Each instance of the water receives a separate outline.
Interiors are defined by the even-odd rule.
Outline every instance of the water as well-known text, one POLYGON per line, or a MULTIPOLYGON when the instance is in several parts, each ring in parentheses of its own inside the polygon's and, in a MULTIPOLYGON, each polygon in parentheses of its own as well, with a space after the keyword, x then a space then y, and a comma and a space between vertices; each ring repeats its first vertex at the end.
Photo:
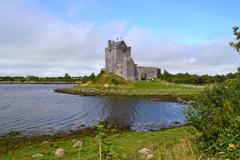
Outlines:
POLYGON ((66 132, 96 125, 102 121, 120 125, 129 126, 131 130, 141 131, 157 130, 164 127, 169 127, 184 124, 185 118, 183 113, 184 105, 178 103, 161 101, 148 98, 118 97, 108 97, 86 96, 69 95, 54 92, 54 89, 59 88, 70 87, 71 85, 49 85, 13 84, 9 85, 5 84, 0 84, 0 135, 4 134, 10 131, 18 131, 25 135, 33 135, 54 134, 62 132, 66 132))

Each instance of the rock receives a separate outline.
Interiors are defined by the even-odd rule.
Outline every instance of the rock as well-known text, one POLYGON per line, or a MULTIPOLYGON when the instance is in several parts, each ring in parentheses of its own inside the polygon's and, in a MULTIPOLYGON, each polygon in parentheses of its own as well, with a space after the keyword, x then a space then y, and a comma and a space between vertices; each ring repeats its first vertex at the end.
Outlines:
POLYGON ((82 141, 78 141, 74 143, 73 148, 78 148, 82 146, 83 142, 82 141))
POLYGON ((231 149, 235 148, 236 145, 233 144, 229 144, 228 147, 229 148, 231 149))
POLYGON ((43 141, 42 144, 50 144, 50 142, 48 141, 43 141))
POLYGON ((64 149, 62 148, 58 148, 55 152, 55 157, 60 158, 62 158, 64 155, 64 149))
POLYGON ((104 87, 107 88, 109 87, 109 84, 104 84, 104 87))
POLYGON ((147 160, 149 160, 153 158, 153 154, 148 154, 147 156, 147 160))
POLYGON ((178 103, 182 103, 184 101, 179 97, 177 97, 177 101, 178 103))
POLYGON ((35 154, 33 154, 32 157, 33 159, 38 158, 44 157, 43 156, 43 154, 37 153, 35 154))
POLYGON ((153 153, 152 152, 152 151, 146 148, 141 148, 143 149, 139 150, 139 154, 145 155, 153 153))
POLYGON ((153 158, 153 154, 152 151, 146 148, 142 148, 142 149, 138 151, 139 153, 142 157, 146 157, 147 159, 148 160, 149 160, 153 158))
POLYGON ((74 139, 72 140, 72 144, 76 143, 76 141, 78 140, 74 139))

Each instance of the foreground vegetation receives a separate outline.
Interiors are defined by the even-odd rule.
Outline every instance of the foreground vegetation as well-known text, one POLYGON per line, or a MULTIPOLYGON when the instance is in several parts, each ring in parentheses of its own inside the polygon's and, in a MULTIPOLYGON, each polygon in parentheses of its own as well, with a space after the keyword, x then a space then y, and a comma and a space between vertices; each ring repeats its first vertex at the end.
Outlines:
MULTIPOLYGON (((206 152, 209 156, 213 156, 217 159, 236 159, 240 159, 240 76, 238 75, 236 79, 228 80, 223 83, 217 84, 210 88, 205 90, 202 95, 200 99, 193 105, 189 107, 186 113, 187 115, 188 122, 196 128, 202 135, 198 138, 199 145, 197 146, 202 150, 206 152)), ((230 45, 235 48, 238 53, 240 53, 240 34, 239 27, 233 27, 233 32, 236 37, 237 42, 230 42, 230 45)), ((240 66, 237 71, 240 73, 240 66)))
POLYGON ((237 79, 229 81, 222 84, 218 84, 206 90, 203 94, 200 100, 191 107, 189 107, 187 112, 187 116, 189 123, 193 125, 201 134, 198 140, 202 149, 208 151, 209 155, 222 159, 221 158, 240 159, 240 78, 237 79))
MULTIPOLYGON (((129 131, 120 133, 116 133, 113 129, 104 131, 100 128, 98 134, 90 136, 83 136, 80 134, 74 135, 70 135, 65 137, 55 138, 42 139, 34 142, 30 140, 25 140, 25 145, 20 145, 17 149, 6 152, 1 154, 0 157, 1 160, 8 160, 15 159, 28 160, 32 159, 32 155, 38 153, 44 155, 38 159, 45 160, 56 159, 54 153, 57 148, 64 148, 65 152, 63 159, 70 160, 74 159, 89 160, 93 160, 100 159, 100 155, 102 160, 109 159, 117 159, 115 160, 123 159, 136 160, 145 159, 139 153, 139 149, 146 148, 152 151, 153 155, 153 159, 170 160, 176 159, 193 160, 197 160, 200 156, 195 149, 195 139, 196 131, 191 127, 187 126, 183 126, 178 128, 168 129, 162 131, 158 131, 146 133, 135 132, 129 131), (77 147, 73 147, 73 145, 77 140, 81 140, 83 142, 81 146, 77 147), (104 137, 105 133, 107 136, 104 137)), ((1 144, 1 149, 5 145, 1 144)), ((2 139, 0 143, 4 143, 2 139)), ((8 145, 15 145, 12 143, 8 145)))
POLYGON ((160 79, 140 81, 135 81, 133 82, 124 80, 121 77, 114 74, 106 73, 102 73, 90 80, 89 80, 84 83, 78 84, 71 88, 59 89, 55 91, 60 92, 73 94, 88 95, 108 95, 131 96, 153 96, 162 98, 175 99, 179 98, 186 99, 196 99, 199 94, 203 89, 203 86, 199 86, 179 84, 172 83, 160 80, 160 79))

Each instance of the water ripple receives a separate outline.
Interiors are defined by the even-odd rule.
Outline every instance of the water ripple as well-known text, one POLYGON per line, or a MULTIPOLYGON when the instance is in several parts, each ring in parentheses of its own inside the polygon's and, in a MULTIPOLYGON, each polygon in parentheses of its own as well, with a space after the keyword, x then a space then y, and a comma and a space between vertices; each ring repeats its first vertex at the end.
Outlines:
POLYGON ((0 95, 1 99, 0 104, 0 135, 12 131, 19 131, 23 134, 28 135, 55 134, 59 132, 66 132, 96 125, 102 121, 130 127, 133 131, 142 131, 157 130, 163 128, 181 125, 185 123, 185 118, 183 112, 184 106, 174 102, 164 102, 156 100, 135 98, 131 97, 85 97, 55 93, 53 90, 59 88, 69 87, 69 85, 0 85, 0 95))

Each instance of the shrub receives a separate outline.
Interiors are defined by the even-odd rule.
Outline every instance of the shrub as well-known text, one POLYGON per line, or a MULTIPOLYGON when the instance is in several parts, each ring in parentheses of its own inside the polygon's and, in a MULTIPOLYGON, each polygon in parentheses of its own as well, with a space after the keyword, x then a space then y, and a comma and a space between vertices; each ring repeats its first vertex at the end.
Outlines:
POLYGON ((217 84, 212 87, 207 89, 203 94, 200 101, 188 107, 186 111, 187 118, 188 122, 194 126, 201 134, 198 140, 200 142, 200 146, 203 150, 207 151, 210 156, 215 156, 215 157, 235 159, 240 158, 240 79, 235 80, 229 80, 222 84, 217 84))
POLYGON ((99 145, 99 160, 108 160, 115 159, 114 156, 114 151, 112 150, 110 141, 107 139, 108 135, 107 134, 107 129, 106 129, 104 124, 102 123, 97 126, 97 137, 99 145))
POLYGON ((118 85, 120 82, 116 79, 112 79, 111 82, 112 83, 116 85, 118 85))

